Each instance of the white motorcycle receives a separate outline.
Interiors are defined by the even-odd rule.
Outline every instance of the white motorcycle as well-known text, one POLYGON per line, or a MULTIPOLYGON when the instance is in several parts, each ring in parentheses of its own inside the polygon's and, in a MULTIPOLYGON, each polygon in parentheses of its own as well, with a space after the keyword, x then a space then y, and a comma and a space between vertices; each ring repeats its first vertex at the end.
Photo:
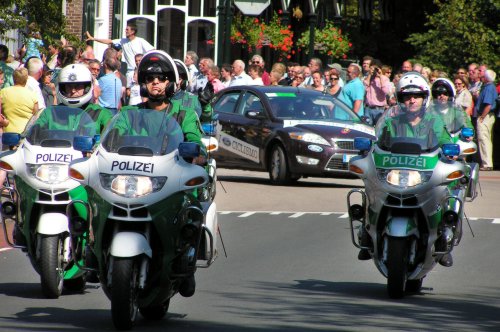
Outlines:
POLYGON ((75 291, 83 291, 86 282, 84 269, 79 268, 76 259, 77 253, 83 252, 88 240, 88 232, 73 232, 68 219, 73 219, 74 223, 85 224, 88 217, 85 206, 76 202, 87 201, 86 191, 79 183, 68 176, 68 166, 71 161, 82 157, 82 153, 74 149, 72 145, 74 136, 86 135, 93 140, 96 132, 96 125, 87 113, 81 109, 62 106, 55 106, 44 110, 38 117, 34 116, 28 124, 24 134, 6 133, 2 135, 3 146, 18 147, 0 155, 0 168, 10 173, 14 180, 13 186, 8 187, 12 201, 2 203, 2 214, 4 219, 9 217, 15 220, 13 242, 9 238, 4 224, 4 234, 9 244, 26 252, 34 268, 40 274, 42 293, 49 298, 58 298, 61 294, 63 287, 75 291), (71 251, 72 243, 80 243, 71 251), (67 206, 73 201, 71 208, 67 206))
POLYGON ((464 198, 468 181, 461 181, 466 175, 466 169, 463 162, 452 160, 460 155, 460 147, 456 144, 445 144, 440 148, 436 136, 432 129, 420 127, 420 131, 425 134, 418 138, 401 134, 396 137, 390 137, 385 129, 377 132, 378 141, 374 144, 368 139, 356 138, 354 142, 355 148, 361 151, 361 155, 351 159, 349 163, 350 172, 360 177, 365 185, 365 190, 355 189, 350 191, 347 198, 349 211, 352 241, 355 246, 368 252, 378 269, 387 279, 388 294, 392 298, 402 298, 406 291, 417 292, 421 289, 423 279, 445 255, 449 254, 461 237, 461 224, 464 214, 464 198), (354 222, 362 222, 356 241, 354 222), (361 204, 353 203, 355 195, 361 195, 361 204))
MULTIPOLYGON (((197 191, 208 184, 208 175, 204 168, 185 161, 198 156, 200 147, 194 143, 183 142, 183 134, 176 120, 162 112, 144 109, 119 112, 110 122, 101 139, 101 143, 89 158, 73 161, 70 166, 70 176, 85 185, 89 194, 90 206, 93 216, 91 227, 94 238, 91 247, 96 266, 85 266, 97 270, 103 290, 111 301, 112 316, 115 327, 119 329, 130 329, 134 323, 138 310, 146 319, 160 319, 166 314, 170 300, 177 292, 186 297, 192 296, 195 291, 194 275, 197 268, 210 266, 217 257, 217 252, 215 235, 218 230, 216 204, 210 200, 202 202, 197 198, 197 191)), ((92 143, 91 137, 77 137, 74 144, 82 151, 90 151, 92 143)))

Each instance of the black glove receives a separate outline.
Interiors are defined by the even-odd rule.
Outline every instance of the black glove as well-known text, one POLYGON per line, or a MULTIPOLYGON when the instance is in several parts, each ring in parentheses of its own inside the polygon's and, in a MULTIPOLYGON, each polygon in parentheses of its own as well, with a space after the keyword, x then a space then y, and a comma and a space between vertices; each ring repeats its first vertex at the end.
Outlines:
POLYGON ((202 107, 203 107, 210 103, 214 96, 215 95, 213 86, 211 82, 208 82, 205 87, 205 88, 199 90, 198 94, 198 98, 202 107))

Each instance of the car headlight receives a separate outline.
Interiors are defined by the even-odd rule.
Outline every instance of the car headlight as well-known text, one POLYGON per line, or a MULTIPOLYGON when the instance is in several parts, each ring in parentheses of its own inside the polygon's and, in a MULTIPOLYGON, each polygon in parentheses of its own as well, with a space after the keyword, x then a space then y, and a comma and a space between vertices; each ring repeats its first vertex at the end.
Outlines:
POLYGON ((28 174, 37 179, 45 183, 50 184, 56 184, 61 183, 69 179, 68 171, 70 167, 66 164, 44 164, 40 165, 36 164, 26 164, 28 174))
POLYGON ((322 137, 318 135, 313 133, 297 132, 290 132, 289 135, 291 139, 298 140, 310 143, 325 145, 330 145, 330 144, 327 140, 322 137))
POLYGON ((428 181, 432 175, 432 171, 428 172, 421 171, 400 169, 394 170, 378 169, 377 171, 379 179, 399 188, 404 188, 413 187, 419 185, 428 181))
POLYGON ((104 188, 124 197, 131 198, 144 196, 157 191, 161 190, 165 183, 166 183, 167 177, 152 177, 132 175, 117 175, 100 173, 100 180, 101 184, 104 188))

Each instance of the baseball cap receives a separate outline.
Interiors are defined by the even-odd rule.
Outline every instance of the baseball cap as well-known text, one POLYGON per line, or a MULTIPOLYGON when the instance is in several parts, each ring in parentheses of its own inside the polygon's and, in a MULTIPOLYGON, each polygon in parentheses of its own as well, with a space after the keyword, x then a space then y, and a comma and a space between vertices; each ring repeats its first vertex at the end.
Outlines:
POLYGON ((111 44, 111 47, 117 51, 121 51, 122 49, 122 45, 119 43, 115 43, 111 44))

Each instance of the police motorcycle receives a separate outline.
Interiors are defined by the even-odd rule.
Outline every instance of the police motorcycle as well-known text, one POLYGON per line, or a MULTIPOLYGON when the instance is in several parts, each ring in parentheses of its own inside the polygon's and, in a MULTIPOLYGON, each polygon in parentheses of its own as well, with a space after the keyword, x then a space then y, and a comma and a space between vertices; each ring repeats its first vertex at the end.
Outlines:
POLYGON ((433 109, 436 114, 440 115, 454 143, 459 145, 460 149, 459 157, 457 159, 464 163, 466 170, 466 176, 460 180, 464 186, 465 194, 464 198, 468 201, 472 201, 478 196, 477 187, 479 175, 479 164, 474 162, 468 162, 466 157, 477 153, 477 146, 473 139, 474 135, 474 130, 470 119, 463 109, 459 106, 454 104, 454 97, 456 93, 453 82, 446 78, 438 78, 432 85, 432 91, 434 99, 433 109), (439 92, 445 92, 449 94, 449 100, 443 104, 437 100, 439 92))
POLYGON ((0 168, 8 172, 14 179, 13 185, 6 188, 12 201, 2 202, 2 219, 11 218, 15 220, 13 240, 10 240, 4 222, 3 229, 7 243, 26 252, 35 270, 40 276, 42 294, 48 298, 57 298, 61 295, 63 288, 73 291, 82 291, 86 283, 86 271, 78 267, 76 256, 82 256, 83 249, 88 241, 88 233, 73 233, 70 227, 70 218, 76 223, 84 223, 87 218, 87 212, 83 205, 76 203, 67 208, 71 201, 87 201, 86 191, 80 183, 68 177, 68 168, 71 161, 82 157, 82 153, 73 148, 73 136, 83 135, 94 137, 96 130, 96 125, 86 112, 81 109, 64 106, 54 106, 46 109, 31 119, 22 135, 14 133, 2 133, 2 145, 14 148, 0 155, 0 168), (71 245, 78 242, 78 246, 71 245))
MULTIPOLYGON (((94 261, 88 259, 85 268, 97 270, 103 290, 111 302, 112 318, 116 329, 131 329, 139 312, 147 319, 162 319, 168 310, 170 299, 177 293, 185 297, 191 297, 195 291, 194 275, 198 267, 209 267, 217 257, 216 240, 214 236, 218 228, 216 212, 216 205, 213 201, 201 202, 196 197, 195 191, 208 183, 208 173, 200 166, 190 163, 189 159, 199 156, 200 148, 196 143, 183 142, 183 134, 177 121, 166 113, 147 109, 123 110, 110 121, 101 139, 101 143, 88 158, 73 161, 70 166, 70 176, 86 186, 90 203, 88 207, 93 216, 90 228, 94 237, 90 247, 94 261)), ((92 144, 91 137, 76 137, 75 144, 82 151, 90 151, 92 144)))
POLYGON ((358 248, 367 251, 378 269, 387 279, 387 287, 389 298, 402 298, 406 292, 417 292, 421 290, 423 280, 434 267, 444 256, 449 254, 461 237, 461 229, 460 220, 463 215, 463 197, 460 193, 462 186, 460 179, 465 176, 466 170, 463 162, 452 160, 460 154, 459 146, 455 144, 443 144, 440 148, 435 131, 429 127, 423 130, 428 133, 422 138, 414 138, 404 134, 392 137, 388 133, 388 127, 379 124, 384 123, 384 118, 377 125, 377 139, 375 143, 365 138, 355 138, 354 142, 355 148, 361 151, 359 156, 353 157, 349 163, 349 171, 363 180, 366 190, 354 189, 348 193, 347 198, 352 243, 358 248), (357 238, 355 234, 355 222, 361 222, 357 238))

